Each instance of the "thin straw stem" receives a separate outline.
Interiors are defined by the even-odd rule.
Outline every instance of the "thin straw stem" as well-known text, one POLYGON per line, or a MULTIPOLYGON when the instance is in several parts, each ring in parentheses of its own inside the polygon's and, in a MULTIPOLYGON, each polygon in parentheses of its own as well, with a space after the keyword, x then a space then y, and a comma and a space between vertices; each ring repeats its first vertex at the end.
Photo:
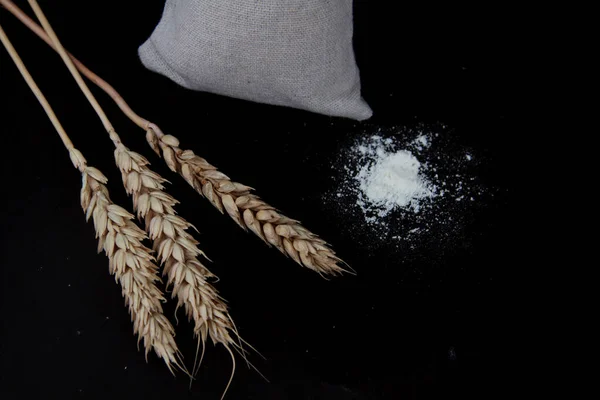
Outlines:
POLYGON ((66 65, 73 77, 101 120, 104 126, 114 143, 118 144, 121 142, 108 118, 99 104, 91 92, 64 48, 60 42, 52 27, 38 4, 36 0, 28 0, 29 3, 41 24, 53 43, 56 51, 57 51, 66 65))
MULTIPOLYGON (((117 91, 108 83, 89 69, 75 57, 67 51, 68 55, 78 69, 82 74, 93 82, 111 97, 122 111, 127 116, 137 125, 142 129, 147 130, 150 122, 136 114, 117 91)), ((10 0, 0 0, 0 4, 3 6, 46 43, 57 52, 57 48, 42 27, 41 27, 10 0)))
POLYGON ((75 147, 61 124, 47 100, 28 71, 19 55, 15 49, 1 26, 0 27, 0 39, 12 59, 26 82, 42 106, 60 137, 67 150, 71 150, 75 147))

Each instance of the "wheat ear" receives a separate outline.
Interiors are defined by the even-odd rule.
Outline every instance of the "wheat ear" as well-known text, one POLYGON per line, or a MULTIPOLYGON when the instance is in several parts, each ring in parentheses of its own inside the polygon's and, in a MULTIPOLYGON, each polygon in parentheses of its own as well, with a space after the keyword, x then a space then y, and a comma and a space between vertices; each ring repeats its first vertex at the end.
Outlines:
POLYGON ((268 245, 274 247, 300 264, 322 275, 334 275, 349 271, 340 266, 343 262, 334 252, 326 242, 302 226, 300 222, 287 217, 255 195, 251 193, 252 188, 233 181, 204 159, 194 154, 193 150, 183 150, 179 148, 179 141, 173 135, 165 135, 153 124, 149 125, 146 137, 148 142, 157 154, 161 155, 171 170, 178 173, 200 194, 222 213, 226 212, 241 228, 250 230, 268 245))
POLYGON ((173 287, 172 296, 178 298, 178 308, 183 305, 189 319, 194 321, 194 332, 204 344, 209 335, 214 344, 222 343, 231 354, 230 345, 243 353, 243 348, 234 341, 232 336, 238 336, 224 301, 207 279, 215 276, 196 257, 204 252, 197 248, 198 243, 186 230, 193 225, 175 214, 174 207, 177 201, 163 190, 165 180, 146 166, 150 163, 142 156, 124 146, 105 113, 79 74, 75 66, 62 46, 58 38, 35 0, 28 0, 58 52, 82 91, 100 118, 116 148, 114 154, 117 165, 120 170, 127 193, 133 197, 134 209, 140 218, 145 218, 145 228, 153 242, 153 246, 164 268, 162 273, 168 277, 168 285, 173 287))
POLYGON ((177 139, 173 136, 164 134, 154 124, 150 124, 146 136, 147 141, 157 154, 162 155, 171 170, 178 173, 201 195, 205 198, 222 213, 225 212, 244 230, 248 229, 270 246, 274 247, 300 264, 322 275, 335 275, 348 271, 339 265, 343 262, 325 241, 307 229, 298 221, 287 217, 252 193, 250 187, 233 181, 203 158, 198 156, 191 150, 181 150, 177 139))
MULTIPOLYGON (((147 132, 147 140, 157 154, 162 155, 171 169, 179 173, 197 192, 205 197, 221 212, 226 212, 242 229, 249 229, 269 245, 275 247, 298 263, 323 275, 334 275, 348 271, 342 265, 351 270, 334 252, 326 242, 301 225, 299 221, 288 218, 253 194, 250 187, 232 181, 204 159, 195 155, 191 150, 181 150, 177 139, 170 135, 164 135, 158 126, 136 114, 114 88, 86 67, 72 55, 68 54, 78 70, 108 94, 129 119, 147 132)), ((46 33, 33 21, 9 0, 0 0, 0 4, 4 5, 7 9, 54 49, 58 51, 46 33)))
POLYGON ((86 220, 92 217, 98 241, 98 251, 104 250, 109 260, 109 269, 121 286, 123 295, 134 325, 134 332, 138 337, 138 343, 143 339, 146 357, 152 348, 159 358, 163 359, 170 371, 173 372, 173 366, 183 369, 180 360, 180 354, 174 339, 174 329, 163 313, 161 303, 164 299, 160 290, 156 287, 155 282, 159 280, 157 273, 158 267, 153 263, 154 259, 151 255, 151 251, 140 242, 146 237, 145 233, 132 222, 133 215, 111 201, 105 184, 107 180, 98 169, 88 166, 80 151, 76 149, 39 88, 31 76, 0 25, 0 39, 29 86, 43 107, 69 152, 73 165, 82 173, 81 205, 86 215, 86 220))
POLYGON ((143 156, 128 149, 120 143, 115 150, 115 159, 122 174, 123 182, 128 193, 133 196, 134 207, 139 217, 145 220, 146 230, 153 241, 153 247, 160 261, 164 266, 163 274, 168 277, 168 284, 173 286, 173 297, 178 297, 178 306, 184 306, 187 316, 195 322, 194 333, 201 336, 203 343, 208 334, 215 344, 220 343, 227 347, 235 343, 230 333, 236 334, 226 306, 214 287, 206 280, 215 276, 198 260, 198 255, 205 255, 197 246, 198 242, 186 230, 193 226, 175 213, 174 207, 178 202, 171 196, 163 191, 165 179, 148 168, 149 163, 143 156))
POLYGON ((150 250, 140 242, 148 236, 132 220, 134 216, 110 200, 106 186, 106 179, 97 169, 86 166, 82 155, 77 149, 71 149, 70 154, 75 166, 81 170, 83 182, 81 193, 81 205, 86 214, 86 219, 92 217, 98 240, 98 250, 104 250, 109 259, 109 270, 121 284, 123 294, 134 324, 134 333, 138 334, 139 340, 143 338, 147 355, 152 347, 158 356, 164 360, 172 373, 172 364, 183 370, 180 355, 174 340, 175 333, 173 327, 163 313, 161 302, 165 300, 154 282, 159 281, 158 270, 150 250))

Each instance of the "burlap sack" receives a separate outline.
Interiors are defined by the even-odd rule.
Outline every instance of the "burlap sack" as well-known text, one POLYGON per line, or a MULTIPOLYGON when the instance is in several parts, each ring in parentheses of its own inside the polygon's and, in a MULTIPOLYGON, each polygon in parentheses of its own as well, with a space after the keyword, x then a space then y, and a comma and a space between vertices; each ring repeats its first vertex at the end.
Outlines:
POLYGON ((150 37, 139 49, 139 55, 146 68, 166 76, 184 87, 264 103, 293 107, 327 115, 363 120, 371 117, 372 111, 361 97, 359 72, 355 60, 352 44, 353 23, 352 18, 352 0, 167 0, 161 20, 150 37))

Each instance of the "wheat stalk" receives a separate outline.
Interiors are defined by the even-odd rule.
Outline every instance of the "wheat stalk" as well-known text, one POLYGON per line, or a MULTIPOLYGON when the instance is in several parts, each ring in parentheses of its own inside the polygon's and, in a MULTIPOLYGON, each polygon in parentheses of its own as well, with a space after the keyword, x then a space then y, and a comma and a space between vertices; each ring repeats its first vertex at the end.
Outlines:
MULTIPOLYGON (((333 275, 348 271, 342 265, 348 267, 334 252, 326 242, 300 224, 300 222, 287 217, 252 193, 250 187, 232 181, 204 159, 195 155, 191 150, 181 150, 177 139, 170 135, 164 135, 158 126, 136 114, 114 88, 86 67, 72 55, 68 54, 78 70, 108 94, 129 119, 147 132, 147 140, 157 154, 162 155, 170 168, 184 177, 189 184, 212 203, 219 211, 227 213, 242 229, 249 229, 269 245, 275 247, 298 263, 323 275, 333 275)), ((59 50, 42 28, 33 21, 9 0, 0 0, 0 3, 54 49, 59 50)))
POLYGON ((79 150, 71 149, 70 154, 75 166, 79 168, 82 174, 81 205, 86 215, 86 220, 92 217, 98 240, 98 251, 103 249, 109 260, 109 271, 121 285, 122 294, 129 309, 134 327, 134 333, 138 335, 138 342, 143 338, 146 356, 152 348, 158 356, 164 360, 169 370, 173 372, 171 364, 183 369, 179 362, 180 356, 174 338, 174 328, 163 313, 161 302, 165 300, 160 290, 156 287, 155 282, 159 281, 158 270, 150 250, 140 242, 148 236, 132 220, 134 216, 111 201, 105 184, 107 180, 98 169, 86 166, 85 161, 79 150))
MULTIPOLYGON (((189 319, 194 321, 194 334, 203 345, 209 335, 214 344, 221 343, 232 356, 233 367, 230 382, 235 370, 235 359, 231 350, 231 346, 244 356, 244 350, 229 313, 223 300, 207 279, 215 276, 196 257, 204 252, 197 248, 198 243, 186 230, 192 225, 177 215, 173 208, 177 201, 164 191, 164 179, 147 167, 149 163, 143 156, 130 150, 124 146, 105 113, 81 77, 75 65, 66 52, 45 16, 35 0, 28 0, 57 51, 85 96, 95 110, 116 148, 114 154, 116 163, 120 170, 127 193, 133 197, 134 209, 140 218, 145 218, 145 228, 153 242, 154 249, 163 267, 163 275, 168 276, 168 285, 173 287, 172 296, 178 299, 177 308, 183 306, 189 319), (233 339, 232 334, 239 339, 240 346, 233 339)), ((194 364, 193 375, 196 368, 194 364)))
POLYGON ((193 150, 183 150, 179 148, 179 140, 173 136, 163 134, 155 124, 148 124, 146 138, 149 144, 157 154, 162 156, 170 169, 178 173, 200 194, 222 213, 227 213, 241 228, 250 230, 268 245, 274 247, 300 264, 320 274, 333 275, 348 271, 339 265, 344 264, 326 242, 304 227, 299 221, 291 219, 283 215, 276 209, 251 192, 252 188, 233 181, 204 159, 194 154, 193 150))
POLYGON ((215 276, 196 258, 204 253, 196 247, 198 243, 186 230, 193 226, 175 213, 174 207, 178 202, 171 196, 163 191, 165 179, 148 168, 149 162, 142 156, 119 144, 115 151, 115 160, 122 174, 122 178, 128 194, 133 196, 134 209, 139 218, 144 218, 146 230, 153 241, 153 247, 159 259, 164 266, 163 275, 168 276, 168 284, 173 286, 173 297, 178 297, 178 307, 184 306, 188 318, 195 322, 194 333, 200 336, 204 344, 208 334, 215 344, 220 343, 227 347, 236 345, 230 333, 235 332, 227 307, 214 288, 207 280, 215 276))
MULTIPOLYGON (((230 354, 233 364, 232 372, 226 391, 235 372, 235 359, 231 350, 232 347, 245 358, 245 350, 242 346, 243 339, 239 336, 224 300, 219 296, 217 291, 207 280, 215 277, 198 259, 199 254, 205 256, 204 252, 197 248, 198 243, 187 231, 192 225, 184 219, 176 214, 174 208, 178 201, 164 191, 163 184, 166 180, 148 168, 149 162, 141 155, 130 150, 122 144, 115 142, 116 148, 114 154, 116 163, 122 174, 122 180, 128 194, 133 197, 134 208, 138 217, 144 219, 146 230, 153 241, 153 247, 163 267, 163 273, 168 279, 168 285, 173 287, 172 297, 178 299, 177 309, 183 306, 189 321, 194 320, 194 334, 202 344, 203 354, 207 337, 210 337, 214 345, 221 343, 230 354), (240 341, 239 345, 235 342, 234 337, 240 341)), ((202 358, 198 363, 194 362, 192 377, 198 371, 202 358)))
POLYGON ((134 326, 134 332, 138 337, 138 344, 143 339, 146 358, 151 349, 165 362, 169 370, 173 373, 173 366, 183 369, 180 363, 180 354, 174 339, 174 329, 163 313, 161 303, 164 299, 160 290, 156 287, 155 282, 159 280, 156 266, 150 250, 140 243, 147 235, 132 222, 133 215, 111 201, 105 184, 107 180, 98 169, 88 166, 80 151, 76 149, 44 96, 31 76, 0 25, 0 39, 32 91, 40 102, 69 152, 73 165, 82 173, 81 205, 86 215, 86 220, 92 217, 98 241, 98 251, 104 250, 109 260, 109 269, 119 283, 134 326))

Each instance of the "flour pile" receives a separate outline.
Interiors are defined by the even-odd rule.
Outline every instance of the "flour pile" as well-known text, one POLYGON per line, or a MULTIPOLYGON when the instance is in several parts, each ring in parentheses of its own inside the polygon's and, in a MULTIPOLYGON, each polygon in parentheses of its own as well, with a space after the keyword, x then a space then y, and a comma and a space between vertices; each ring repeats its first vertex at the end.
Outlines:
POLYGON ((376 245, 392 242, 402 242, 415 244, 417 240, 430 240, 434 245, 452 237, 457 239, 463 218, 475 204, 476 197, 483 193, 482 188, 477 182, 474 167, 476 163, 472 152, 455 145, 452 138, 445 126, 425 127, 413 128, 387 128, 365 133, 353 139, 342 148, 338 160, 333 164, 336 186, 333 192, 326 194, 326 200, 332 210, 346 220, 342 227, 376 245))
POLYGON ((423 177, 420 173, 421 164, 411 152, 404 150, 387 152, 384 146, 391 144, 391 139, 385 140, 379 136, 372 136, 367 145, 361 145, 357 148, 362 155, 373 160, 362 166, 355 178, 358 182, 360 190, 358 204, 366 215, 375 214, 367 217, 370 222, 374 222, 375 218, 386 217, 394 208, 402 208, 411 209, 418 213, 422 199, 436 197, 436 188, 423 177))

